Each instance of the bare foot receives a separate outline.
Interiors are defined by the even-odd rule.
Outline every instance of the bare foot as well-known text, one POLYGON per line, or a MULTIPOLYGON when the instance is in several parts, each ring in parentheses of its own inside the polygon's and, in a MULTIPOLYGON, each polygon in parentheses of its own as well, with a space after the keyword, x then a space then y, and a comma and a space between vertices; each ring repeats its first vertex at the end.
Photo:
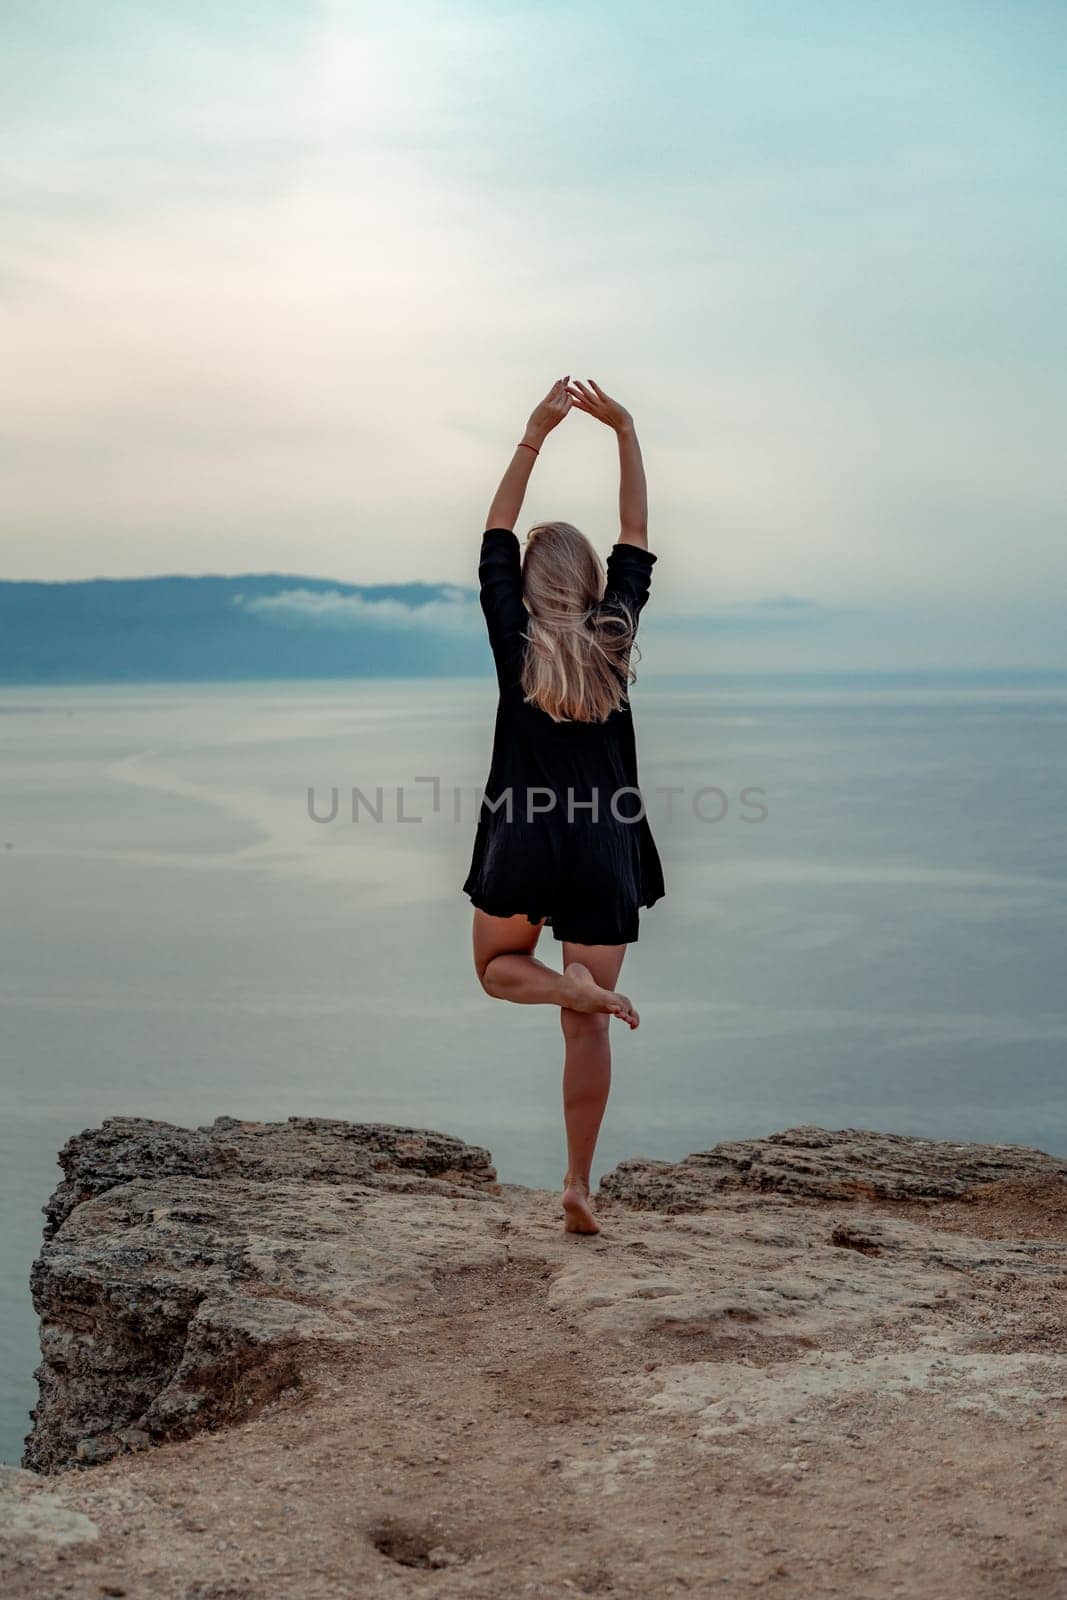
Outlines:
POLYGON ((573 962, 566 967, 562 980, 565 997, 562 1003, 566 1009, 589 1013, 594 1012, 606 1012, 617 1017, 634 1030, 639 1024, 639 1016, 629 999, 619 992, 607 990, 597 984, 588 968, 583 963, 573 962))
POLYGON ((588 1186, 582 1179, 572 1179, 568 1174, 564 1180, 562 1204, 565 1215, 564 1231, 585 1234, 596 1234, 601 1230, 590 1208, 588 1186))

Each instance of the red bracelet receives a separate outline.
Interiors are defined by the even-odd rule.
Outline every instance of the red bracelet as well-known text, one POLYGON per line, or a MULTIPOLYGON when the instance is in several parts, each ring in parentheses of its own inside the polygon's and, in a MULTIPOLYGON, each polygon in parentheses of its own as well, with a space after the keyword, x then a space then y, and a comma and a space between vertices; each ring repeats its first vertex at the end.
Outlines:
POLYGON ((524 441, 519 441, 519 446, 528 448, 533 449, 535 453, 539 453, 539 450, 535 447, 529 444, 524 441))

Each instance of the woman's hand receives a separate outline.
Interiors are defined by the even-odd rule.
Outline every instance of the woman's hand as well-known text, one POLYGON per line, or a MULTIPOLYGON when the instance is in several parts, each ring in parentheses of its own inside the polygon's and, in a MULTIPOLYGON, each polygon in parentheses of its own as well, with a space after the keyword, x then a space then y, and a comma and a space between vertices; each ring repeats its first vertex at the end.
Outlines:
POLYGON ((535 444, 538 448, 550 431, 558 425, 571 409, 572 400, 567 388, 569 375, 556 381, 546 396, 531 413, 524 435, 525 440, 535 444))
POLYGON ((579 409, 585 411, 617 432, 633 428, 633 419, 630 413, 617 401, 610 396, 590 378, 584 385, 581 380, 572 380, 569 391, 573 404, 579 409))

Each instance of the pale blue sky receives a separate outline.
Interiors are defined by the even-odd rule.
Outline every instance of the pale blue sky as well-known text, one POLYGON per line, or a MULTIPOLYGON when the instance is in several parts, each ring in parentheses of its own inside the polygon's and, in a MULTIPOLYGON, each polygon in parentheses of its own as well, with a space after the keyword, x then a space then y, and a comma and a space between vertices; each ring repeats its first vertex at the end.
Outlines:
MULTIPOLYGON (((3 577, 283 570, 362 581, 424 577, 466 583, 492 491, 531 406, 561 371, 595 377, 634 411, 647 458, 660 613, 721 616, 731 665, 1052 664, 1063 661, 1065 356, 1067 7, 1024 0, 947 4, 734 0, 697 4, 321 4, 8 1, 4 9, 4 268, 3 577), (786 594, 810 603, 766 628, 766 602, 786 594)), ((522 521, 565 515, 606 549, 616 532, 614 441, 591 418, 574 412, 541 454, 522 521)), ((687 665, 701 630, 686 629, 671 664, 687 665)))

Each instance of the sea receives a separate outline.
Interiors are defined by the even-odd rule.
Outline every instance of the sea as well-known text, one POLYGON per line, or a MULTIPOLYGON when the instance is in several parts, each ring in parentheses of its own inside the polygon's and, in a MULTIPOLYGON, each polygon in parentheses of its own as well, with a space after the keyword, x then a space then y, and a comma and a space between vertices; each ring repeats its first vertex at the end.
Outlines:
MULTIPOLYGON (((310 1115, 438 1128, 489 1148, 503 1181, 556 1187, 564 1167, 560 1104, 561 1038, 551 1009, 490 1001, 477 985, 470 957, 470 906, 461 892, 489 753, 496 684, 490 679, 5 688, 0 691, 0 1147, 4 1206, 0 1261, 0 1461, 18 1460, 34 1398, 39 1329, 27 1286, 61 1145, 116 1114, 201 1126, 222 1115, 261 1120, 310 1115)), ((674 1159, 717 1142, 811 1123, 1067 1150, 1067 675, 925 674, 650 679, 634 689, 642 797, 663 862, 668 895, 643 913, 640 940, 628 950, 619 985, 640 1009, 639 1030, 614 1029, 614 1081, 593 1178, 628 1156, 674 1159)), ((558 961, 559 947, 546 929, 538 954, 558 961)))

